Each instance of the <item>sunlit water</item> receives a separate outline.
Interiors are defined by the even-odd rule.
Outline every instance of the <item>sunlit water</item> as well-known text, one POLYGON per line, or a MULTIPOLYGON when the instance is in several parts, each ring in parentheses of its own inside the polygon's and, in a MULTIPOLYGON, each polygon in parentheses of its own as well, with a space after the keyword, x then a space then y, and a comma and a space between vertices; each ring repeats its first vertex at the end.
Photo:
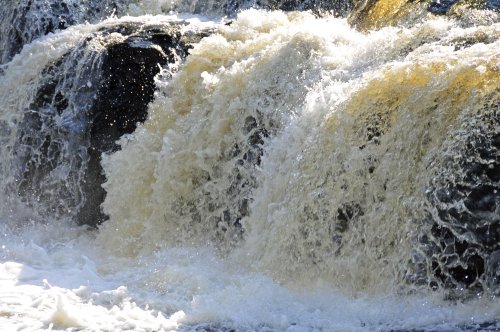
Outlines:
MULTIPOLYGON (((465 25, 446 19, 429 19, 408 27, 388 27, 364 34, 351 28, 343 18, 317 18, 307 13, 290 13, 247 10, 229 25, 191 16, 191 28, 211 26, 217 32, 199 42, 171 80, 158 76, 155 100, 150 104, 148 120, 120 141, 121 150, 103 157, 107 196, 101 208, 111 218, 96 230, 72 226, 71 213, 48 217, 42 201, 28 206, 14 194, 16 172, 11 161, 22 113, 34 97, 45 67, 81 43, 89 35, 117 21, 162 24, 180 17, 162 15, 113 18, 94 24, 77 25, 34 40, 2 68, 0 79, 1 120, 1 183, 7 190, 2 195, 0 239, 0 326, 2 330, 169 331, 173 330, 302 331, 450 330, 500 327, 500 301, 486 292, 465 301, 449 301, 442 290, 433 291, 409 282, 411 256, 423 245, 416 240, 431 227, 425 221, 431 208, 425 190, 442 171, 441 164, 463 144, 460 134, 487 112, 483 102, 498 100, 500 57, 500 23, 465 25), (459 47, 464 40, 472 41, 467 47, 459 47)), ((145 1, 128 5, 127 11, 135 15, 168 13, 174 3, 145 1)), ((98 51, 114 41, 96 39, 89 49, 98 51)), ((53 175, 67 186, 75 185, 60 174, 53 175)), ((91 62, 92 50, 81 57, 91 62)))

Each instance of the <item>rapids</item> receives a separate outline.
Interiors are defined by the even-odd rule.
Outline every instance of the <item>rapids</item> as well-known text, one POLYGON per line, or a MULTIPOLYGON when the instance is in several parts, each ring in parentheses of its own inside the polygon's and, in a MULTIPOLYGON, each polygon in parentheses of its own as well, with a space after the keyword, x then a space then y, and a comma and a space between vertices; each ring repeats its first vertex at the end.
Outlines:
POLYGON ((390 20, 385 0, 369 8, 347 2, 305 2, 293 8, 315 11, 281 11, 292 5, 285 1, 104 1, 97 7, 92 0, 76 2, 25 1, 0 7, 0 246, 0 330, 135 331, 443 331, 499 330, 500 324, 500 23, 496 9, 455 7, 451 16, 433 16, 416 3, 402 5, 390 20), (92 143, 90 108, 101 93, 103 65, 110 48, 121 43, 166 52, 134 35, 136 30, 144 34, 161 31, 190 42, 188 55, 175 48, 154 78, 155 91, 145 119, 100 154, 103 183, 89 177, 92 143), (107 219, 78 225, 77 216, 91 199, 88 184, 104 188, 105 198, 95 206, 107 219), (404 5, 416 10, 403 16, 404 5))

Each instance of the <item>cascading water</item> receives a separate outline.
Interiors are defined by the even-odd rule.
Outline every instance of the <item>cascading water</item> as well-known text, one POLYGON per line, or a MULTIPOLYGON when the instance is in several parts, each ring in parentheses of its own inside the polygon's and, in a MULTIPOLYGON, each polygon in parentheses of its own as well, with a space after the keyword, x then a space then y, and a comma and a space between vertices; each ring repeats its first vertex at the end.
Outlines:
POLYGON ((305 2, 115 1, 92 7, 92 0, 73 16, 62 19, 69 25, 45 30, 28 23, 28 17, 62 17, 58 10, 69 5, 38 1, 0 9, 0 17, 9 17, 14 26, 1 25, 0 122, 1 243, 0 280, 0 328, 10 330, 254 331, 493 330, 500 328, 500 142, 500 22, 491 0, 483 9, 455 7, 451 18, 426 16, 427 4, 417 2, 390 7, 383 1, 355 4, 349 20, 330 15, 348 12, 352 2, 305 2), (213 17, 249 7, 290 9, 316 9, 312 12, 246 9, 230 20, 213 17), (403 6, 422 9, 404 19, 403 6), (210 15, 210 19, 192 13, 210 15))
POLYGON ((23 45, 27 44, 39 37, 52 32, 57 29, 62 29, 75 24, 79 24, 87 22, 95 23, 111 14, 118 9, 116 1, 109 0, 99 1, 86 0, 78 1, 70 1, 55 2, 40 0, 20 0, 22 1, 3 3, 0 13, 0 24, 2 39, 0 42, 0 62, 5 63, 13 56, 20 51, 23 45))

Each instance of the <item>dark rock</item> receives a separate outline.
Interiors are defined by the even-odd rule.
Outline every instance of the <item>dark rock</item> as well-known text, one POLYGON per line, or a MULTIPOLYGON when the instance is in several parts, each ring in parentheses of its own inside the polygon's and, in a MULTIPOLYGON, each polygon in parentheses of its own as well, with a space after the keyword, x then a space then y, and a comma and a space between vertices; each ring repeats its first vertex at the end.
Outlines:
POLYGON ((36 209, 43 215, 60 216, 71 215, 79 224, 96 225, 106 219, 99 208, 106 194, 101 186, 105 179, 101 165, 101 153, 116 151, 120 147, 115 143, 122 135, 133 132, 138 124, 146 119, 148 104, 152 101, 155 90, 154 79, 162 67, 186 57, 192 42, 198 41, 204 34, 182 36, 179 30, 184 23, 179 22, 166 26, 156 26, 142 27, 131 24, 116 26, 105 29, 88 38, 84 43, 45 70, 43 75, 45 83, 41 86, 29 110, 25 112, 14 159, 19 166, 17 191, 29 205, 37 205, 36 209), (85 49, 92 39, 112 32, 119 32, 127 38, 122 42, 109 45, 104 53, 94 53, 84 58, 85 49), (73 68, 83 68, 75 75, 73 68), (60 176, 64 169, 67 175, 60 176))
POLYGON ((467 0, 463 1, 455 0, 434 0, 430 2, 428 7, 428 11, 434 14, 440 15, 444 15, 448 13, 452 7, 456 4, 463 4, 471 8, 479 9, 494 10, 500 10, 500 0, 467 0))
POLYGON ((105 180, 100 161, 103 152, 112 152, 118 149, 116 142, 122 135, 133 132, 138 124, 146 119, 148 105, 153 99, 155 88, 154 78, 167 63, 174 63, 177 59, 186 57, 193 41, 183 37, 177 28, 167 32, 157 27, 151 27, 145 31, 132 35, 122 43, 111 46, 105 55, 102 67, 101 80, 96 100, 89 111, 90 129, 90 136, 89 159, 85 182, 83 187, 87 198, 83 207, 77 218, 79 223, 93 225, 101 223, 105 218, 99 208, 105 197, 105 192, 101 185, 105 180))
POLYGON ((65 68, 69 66, 75 66, 74 57, 82 56, 81 49, 77 49, 73 55, 66 55, 58 61, 45 69, 42 75, 44 84, 40 87, 29 109, 20 111, 24 113, 17 140, 14 150, 13 167, 15 171, 16 181, 10 191, 16 192, 41 215, 50 215, 57 218, 67 214, 72 215, 79 207, 84 198, 79 187, 79 178, 84 169, 88 157, 86 151, 87 138, 86 134, 87 122, 85 110, 91 103, 95 94, 94 90, 88 88, 87 83, 97 83, 95 76, 95 70, 83 67, 78 75, 68 75, 65 68), (78 108, 83 111, 78 112, 73 102, 79 100, 78 108))
POLYGON ((448 11, 458 0, 439 0, 435 1, 431 1, 428 8, 429 11, 434 14, 446 14, 448 11))

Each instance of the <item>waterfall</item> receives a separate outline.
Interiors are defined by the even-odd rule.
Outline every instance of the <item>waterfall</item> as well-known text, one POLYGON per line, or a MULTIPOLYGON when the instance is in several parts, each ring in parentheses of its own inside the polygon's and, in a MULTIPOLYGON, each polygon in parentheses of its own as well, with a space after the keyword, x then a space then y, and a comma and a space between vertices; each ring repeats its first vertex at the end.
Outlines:
POLYGON ((500 136, 499 13, 495 0, 480 4, 370 1, 131 1, 25 1, 0 8, 0 198, 0 326, 8 328, 53 329, 218 331, 453 330, 497 329, 500 317, 500 136))
MULTIPOLYGON (((142 246, 151 251, 163 246, 208 243, 227 251, 229 246, 238 246, 240 236, 245 238, 240 260, 264 270, 280 279, 303 277, 307 280, 320 276, 345 289, 352 287, 352 291, 397 288, 416 274, 434 274, 435 263, 449 270, 429 279, 428 284, 462 283, 457 278, 480 278, 477 286, 492 282, 479 271, 463 272, 464 276, 452 276, 459 266, 467 266, 469 257, 448 264, 446 247, 436 249, 444 239, 421 240, 434 224, 458 233, 453 243, 460 243, 468 230, 451 225, 455 222, 436 214, 440 207, 429 192, 459 181, 466 170, 459 163, 447 166, 442 154, 464 155, 468 138, 462 125, 474 121, 484 129, 477 139, 492 148, 490 164, 498 153, 492 142, 496 127, 497 101, 495 58, 497 42, 455 50, 456 37, 465 37, 446 22, 432 22, 410 29, 388 29, 366 35, 354 32, 341 20, 330 18, 322 21, 306 14, 270 14, 257 24, 253 18, 258 12, 246 11, 236 22, 198 43, 179 73, 165 86, 150 107, 149 118, 134 134, 122 140, 122 150, 105 158, 107 198, 102 206, 111 219, 99 234, 119 253, 137 252, 142 246), (407 260, 416 255, 427 262, 411 273, 407 260), (455 175, 436 188, 438 177, 446 177, 443 167, 455 175), (347 62, 345 48, 356 62, 347 62), (116 229, 124 235, 116 238, 116 229)), ((489 217, 482 216, 483 227, 494 227, 497 219, 496 192, 488 200, 489 217)), ((497 247, 495 243, 491 248, 469 254, 486 262, 497 247)), ((471 225, 469 231, 480 246, 479 231, 471 225)), ((492 176, 490 192, 499 184, 492 176)))

